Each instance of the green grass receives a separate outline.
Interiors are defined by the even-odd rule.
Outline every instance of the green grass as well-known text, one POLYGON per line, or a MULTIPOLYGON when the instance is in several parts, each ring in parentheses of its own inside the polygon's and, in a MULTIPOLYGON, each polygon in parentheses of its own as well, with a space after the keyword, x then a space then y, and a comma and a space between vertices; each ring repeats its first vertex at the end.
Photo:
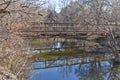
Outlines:
POLYGON ((76 49, 66 49, 68 50, 55 52, 53 51, 45 53, 35 53, 31 54, 31 59, 38 60, 54 60, 62 58, 76 57, 77 57, 86 53, 85 52, 84 50, 76 49))

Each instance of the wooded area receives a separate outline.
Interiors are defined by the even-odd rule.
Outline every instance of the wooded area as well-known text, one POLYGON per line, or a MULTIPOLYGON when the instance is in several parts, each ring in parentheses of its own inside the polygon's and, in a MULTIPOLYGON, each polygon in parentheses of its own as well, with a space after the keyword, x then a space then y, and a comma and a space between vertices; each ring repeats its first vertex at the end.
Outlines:
POLYGON ((74 1, 70 0, 59 0, 61 5, 60 4, 61 10, 58 14, 55 10, 57 6, 51 5, 52 7, 53 8, 49 7, 49 14, 48 14, 46 22, 72 22, 72 23, 76 22, 82 24, 107 24, 105 23, 109 22, 109 24, 119 24, 120 16, 119 17, 120 9, 120 0, 72 0, 74 1))
POLYGON ((24 54, 23 49, 28 47, 29 42, 23 41, 25 40, 21 37, 17 35, 16 35, 20 29, 31 27, 30 21, 31 22, 37 22, 56 23, 78 23, 82 25, 93 25, 91 24, 98 25, 102 25, 106 24, 109 25, 111 24, 120 25, 120 0, 60 0, 58 1, 59 5, 58 4, 59 8, 60 12, 59 12, 56 10, 57 6, 53 4, 55 4, 54 0, 52 5, 51 2, 48 0, 0 0, 0 80, 24 80, 26 79, 26 75, 28 71, 24 70, 26 65, 28 65, 31 63, 27 63, 28 59, 28 56, 22 57, 24 56, 19 56, 20 54, 24 54))

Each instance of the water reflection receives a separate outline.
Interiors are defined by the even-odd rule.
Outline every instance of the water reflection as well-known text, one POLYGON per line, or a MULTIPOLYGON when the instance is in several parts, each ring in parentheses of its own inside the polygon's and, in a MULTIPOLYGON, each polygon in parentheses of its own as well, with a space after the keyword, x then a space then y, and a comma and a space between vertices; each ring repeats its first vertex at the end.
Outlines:
MULTIPOLYGON (((55 60, 40 60, 33 63, 33 70, 28 80, 120 80, 120 67, 119 62, 117 65, 114 61, 110 60, 114 58, 113 54, 109 53, 110 51, 111 53, 111 47, 109 51, 105 48, 106 46, 104 44, 106 43, 107 46, 107 44, 106 41, 101 40, 100 42, 99 40, 99 44, 95 44, 97 47, 97 51, 103 52, 102 54, 98 54, 94 53, 95 54, 89 54, 88 52, 88 55, 84 54, 76 57, 67 56, 63 57, 61 56, 57 58, 56 56, 55 60), (108 53, 110 54, 107 54, 108 53)), ((56 43, 51 43, 53 44, 48 47, 51 49, 43 50, 33 50, 33 52, 42 52, 42 53, 46 52, 50 52, 52 50, 57 51, 62 50, 60 51, 64 51, 63 47, 69 46, 76 46, 76 44, 74 42, 70 43, 54 42, 56 43), (63 45, 64 43, 64 46, 63 45)), ((80 44, 80 43, 84 43, 80 41, 81 42, 77 42, 77 44, 79 43, 80 45, 78 47, 82 46, 84 44, 80 44)), ((93 43, 88 45, 91 46, 88 48, 92 48, 91 45, 95 46, 93 44, 93 43)), ((90 50, 86 47, 83 47, 88 50, 90 50)), ((95 50, 94 47, 93 50, 95 50)))
POLYGON ((119 64, 115 64, 114 62, 113 66, 110 71, 108 78, 108 80, 120 80, 120 65, 119 64))
POLYGON ((106 78, 108 75, 109 71, 111 67, 111 63, 110 65, 109 62, 106 61, 104 62, 91 63, 83 65, 76 69, 76 73, 79 79, 80 80, 106 80, 106 78))
POLYGON ((55 43, 50 47, 46 49, 38 49, 34 48, 36 49, 32 48, 31 49, 31 53, 40 53, 40 52, 44 53, 54 51, 64 51, 66 50, 62 48, 62 42, 57 42, 55 43))
POLYGON ((62 43, 60 42, 55 43, 52 47, 52 49, 60 49, 62 47, 62 43))
POLYGON ((120 66, 119 64, 115 64, 113 61, 109 60, 102 60, 102 59, 97 57, 97 58, 93 56, 94 57, 86 57, 82 58, 82 57, 75 58, 71 58, 61 59, 49 61, 45 60, 47 61, 39 61, 34 63, 33 68, 34 68, 30 78, 28 79, 31 80, 120 80, 120 66))

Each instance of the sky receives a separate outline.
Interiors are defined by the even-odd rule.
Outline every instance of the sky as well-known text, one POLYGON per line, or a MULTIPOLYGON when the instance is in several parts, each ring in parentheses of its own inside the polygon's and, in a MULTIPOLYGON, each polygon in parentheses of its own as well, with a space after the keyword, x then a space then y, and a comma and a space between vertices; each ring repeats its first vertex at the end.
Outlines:
MULTIPOLYGON (((59 13, 60 12, 62 7, 63 7, 60 3, 60 1, 66 1, 64 2, 68 5, 71 1, 76 1, 74 0, 49 0, 50 4, 54 6, 55 6, 55 11, 59 13)), ((64 8, 66 6, 65 4, 64 8)))
POLYGON ((49 3, 54 7, 55 5, 55 8, 56 12, 60 12, 60 7, 59 0, 49 0, 49 3))
MULTIPOLYGON (((68 5, 70 1, 74 1, 74 0, 28 0, 26 1, 35 2, 35 4, 35 5, 40 4, 42 4, 39 2, 45 2, 46 1, 46 2, 43 7, 55 10, 58 14, 61 10, 61 9, 63 6, 61 6, 60 1, 65 1, 68 5), (38 1, 36 2, 34 1, 38 1)), ((21 0, 24 1, 26 0, 21 0)), ((64 6, 64 7, 65 7, 66 6, 64 6)))
MULTIPOLYGON (((50 5, 53 7, 54 6, 55 6, 55 10, 58 12, 60 12, 59 1, 61 0, 27 0, 29 2, 34 3, 35 3, 35 5, 39 4, 37 5, 41 4, 42 1, 42 3, 46 2, 43 7, 47 8, 51 8, 50 5)), ((21 0, 22 2, 27 1, 25 0, 21 0)), ((40 7, 41 7, 41 6, 40 5, 40 7)))

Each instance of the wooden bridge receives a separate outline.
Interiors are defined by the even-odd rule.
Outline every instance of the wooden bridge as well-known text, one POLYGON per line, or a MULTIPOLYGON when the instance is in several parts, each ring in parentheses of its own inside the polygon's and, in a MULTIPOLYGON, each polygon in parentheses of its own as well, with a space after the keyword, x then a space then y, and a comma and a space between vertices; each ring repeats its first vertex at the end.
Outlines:
POLYGON ((21 33, 18 34, 24 38, 31 39, 31 38, 34 39, 40 39, 45 38, 43 39, 56 38, 72 39, 82 40, 80 39, 91 40, 96 39, 102 37, 103 37, 107 38, 110 42, 111 46, 113 50, 113 53, 118 53, 119 49, 117 46, 117 41, 116 43, 115 37, 118 37, 119 39, 120 35, 119 31, 114 33, 113 35, 113 32, 112 27, 114 26, 114 28, 117 26, 113 25, 106 25, 108 24, 100 25, 81 25, 78 23, 37 23, 33 22, 33 24, 31 21, 30 25, 31 23, 31 27, 24 29, 20 30, 21 33))
POLYGON ((106 33, 107 29, 106 31, 106 26, 100 25, 101 26, 91 25, 87 26, 83 25, 79 25, 78 23, 31 23, 32 27, 24 29, 25 30, 21 30, 21 34, 19 34, 23 37, 31 38, 35 37, 33 38, 44 38, 57 37, 72 38, 76 38, 87 37, 85 36, 93 34, 102 35, 100 36, 106 35, 107 31, 106 33))

